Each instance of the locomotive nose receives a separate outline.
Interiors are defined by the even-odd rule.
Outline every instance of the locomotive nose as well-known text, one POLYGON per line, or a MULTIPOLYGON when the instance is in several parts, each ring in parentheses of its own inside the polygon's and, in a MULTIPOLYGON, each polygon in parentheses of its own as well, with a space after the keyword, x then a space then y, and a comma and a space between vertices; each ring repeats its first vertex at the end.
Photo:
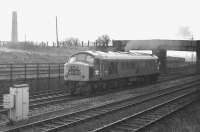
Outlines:
POLYGON ((64 78, 65 80, 78 81, 88 81, 89 79, 89 65, 82 63, 76 63, 72 64, 65 64, 64 74, 64 78))

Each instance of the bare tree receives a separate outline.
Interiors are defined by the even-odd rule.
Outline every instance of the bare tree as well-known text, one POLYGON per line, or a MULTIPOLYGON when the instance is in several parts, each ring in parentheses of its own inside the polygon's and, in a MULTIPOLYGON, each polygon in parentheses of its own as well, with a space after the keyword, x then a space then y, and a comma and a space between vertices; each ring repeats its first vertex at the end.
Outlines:
POLYGON ((65 47, 69 46, 73 46, 78 47, 76 46, 80 45, 80 42, 78 38, 75 38, 71 37, 71 38, 66 39, 64 43, 64 46, 67 46, 65 47))
POLYGON ((109 42, 111 41, 109 36, 107 35, 101 35, 103 36, 99 36, 96 41, 99 45, 104 47, 108 47, 109 42))
POLYGON ((179 35, 185 39, 188 39, 193 40, 193 34, 189 27, 187 26, 183 26, 179 28, 178 35, 179 35))

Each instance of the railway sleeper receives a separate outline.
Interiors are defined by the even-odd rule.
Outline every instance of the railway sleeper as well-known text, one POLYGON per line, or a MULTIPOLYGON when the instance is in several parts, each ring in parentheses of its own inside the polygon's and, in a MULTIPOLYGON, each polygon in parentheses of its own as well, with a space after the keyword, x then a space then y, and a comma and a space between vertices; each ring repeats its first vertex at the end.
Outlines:
POLYGON ((61 125, 56 124, 58 123, 52 122, 51 123, 43 125, 45 127, 52 128, 56 128, 56 127, 61 125))
POLYGON ((73 122, 74 122, 74 120, 64 119, 60 119, 60 121, 66 123, 64 124, 69 124, 73 122))
POLYGON ((111 108, 107 107, 109 108, 104 108, 105 111, 111 111, 117 108, 115 107, 109 107, 111 108))
POLYGON ((42 127, 41 127, 37 127, 32 130, 33 132, 36 131, 38 132, 43 131, 48 131, 50 129, 42 127))
POLYGON ((75 117, 82 119, 89 118, 93 116, 86 114, 82 115, 84 114, 80 115, 78 115, 75 117))
POLYGON ((148 120, 144 118, 139 118, 141 117, 134 119, 138 122, 145 123, 150 121, 152 120, 148 120))
POLYGON ((148 114, 143 117, 145 118, 156 119, 161 117, 161 115, 159 115, 155 113, 155 115, 153 112, 152 114, 148 114))
POLYGON ((156 114, 161 116, 167 114, 165 113, 169 113, 169 110, 163 109, 165 110, 162 109, 158 111, 156 111, 156 114))
POLYGON ((134 128, 129 126, 125 126, 121 125, 120 126, 116 126, 115 128, 121 130, 125 130, 123 131, 129 132, 130 131, 131 132, 137 130, 134 128))
POLYGON ((81 120, 82 119, 75 116, 71 117, 68 117, 67 120, 74 122, 81 120))
POLYGON ((91 117, 95 116, 102 113, 103 112, 99 113, 93 112, 89 112, 85 114, 86 116, 91 117))
POLYGON ((120 125, 124 126, 128 126, 133 128, 138 129, 141 127, 140 125, 127 123, 123 123, 119 125, 122 126, 120 125))
POLYGON ((64 125, 68 124, 64 122, 59 120, 60 121, 57 120, 53 122, 55 123, 53 124, 57 124, 57 126, 64 125))
POLYGON ((93 115, 97 115, 105 113, 105 111, 99 110, 94 110, 96 111, 92 111, 88 112, 89 116, 90 114, 93 115))
POLYGON ((124 132, 124 130, 123 129, 119 129, 115 128, 116 129, 112 129, 108 131, 105 132, 124 132))
POLYGON ((48 130, 52 128, 56 128, 52 125, 54 124, 48 124, 50 123, 46 124, 43 124, 36 126, 37 129, 48 130))
POLYGON ((64 118, 66 119, 61 119, 67 124, 69 124, 78 120, 77 118, 76 120, 73 118, 64 118))
POLYGON ((129 124, 132 124, 140 126, 143 126, 144 125, 144 121, 139 120, 135 119, 134 120, 130 120, 126 122, 129 124))
POLYGON ((155 120, 156 119, 154 115, 154 117, 152 116, 153 117, 149 117, 145 115, 146 116, 142 116, 138 118, 146 120, 148 121, 155 120))

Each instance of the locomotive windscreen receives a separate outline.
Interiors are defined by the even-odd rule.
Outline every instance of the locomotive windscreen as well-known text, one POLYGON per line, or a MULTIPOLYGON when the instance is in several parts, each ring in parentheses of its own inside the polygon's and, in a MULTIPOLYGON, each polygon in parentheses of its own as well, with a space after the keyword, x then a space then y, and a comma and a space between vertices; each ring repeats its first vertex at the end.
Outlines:
POLYGON ((69 60, 69 63, 78 62, 83 62, 91 64, 95 63, 94 62, 94 57, 88 54, 86 54, 80 53, 82 54, 77 54, 72 56, 69 60))

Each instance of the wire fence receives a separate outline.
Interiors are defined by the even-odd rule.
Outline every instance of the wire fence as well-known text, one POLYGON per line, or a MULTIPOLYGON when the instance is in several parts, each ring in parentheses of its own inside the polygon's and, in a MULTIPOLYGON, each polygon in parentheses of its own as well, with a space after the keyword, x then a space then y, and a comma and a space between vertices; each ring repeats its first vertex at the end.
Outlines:
POLYGON ((38 47, 42 47, 49 48, 47 47, 61 48, 78 47, 112 47, 112 43, 106 44, 98 43, 95 41, 90 41, 88 40, 87 42, 81 41, 75 42, 77 43, 73 43, 66 41, 59 41, 59 43, 53 42, 47 42, 49 41, 45 42, 44 41, 40 42, 35 42, 29 41, 15 42, 17 43, 6 41, 0 41, 0 47, 10 47, 15 48, 24 47, 29 48, 38 47))
POLYGON ((58 63, 28 63, 26 64, 0 64, 0 93, 3 93, 8 92, 10 86, 17 83, 28 83, 30 86, 30 91, 32 92, 36 92, 44 90, 49 90, 49 91, 63 88, 64 80, 63 82, 64 64, 58 63))

